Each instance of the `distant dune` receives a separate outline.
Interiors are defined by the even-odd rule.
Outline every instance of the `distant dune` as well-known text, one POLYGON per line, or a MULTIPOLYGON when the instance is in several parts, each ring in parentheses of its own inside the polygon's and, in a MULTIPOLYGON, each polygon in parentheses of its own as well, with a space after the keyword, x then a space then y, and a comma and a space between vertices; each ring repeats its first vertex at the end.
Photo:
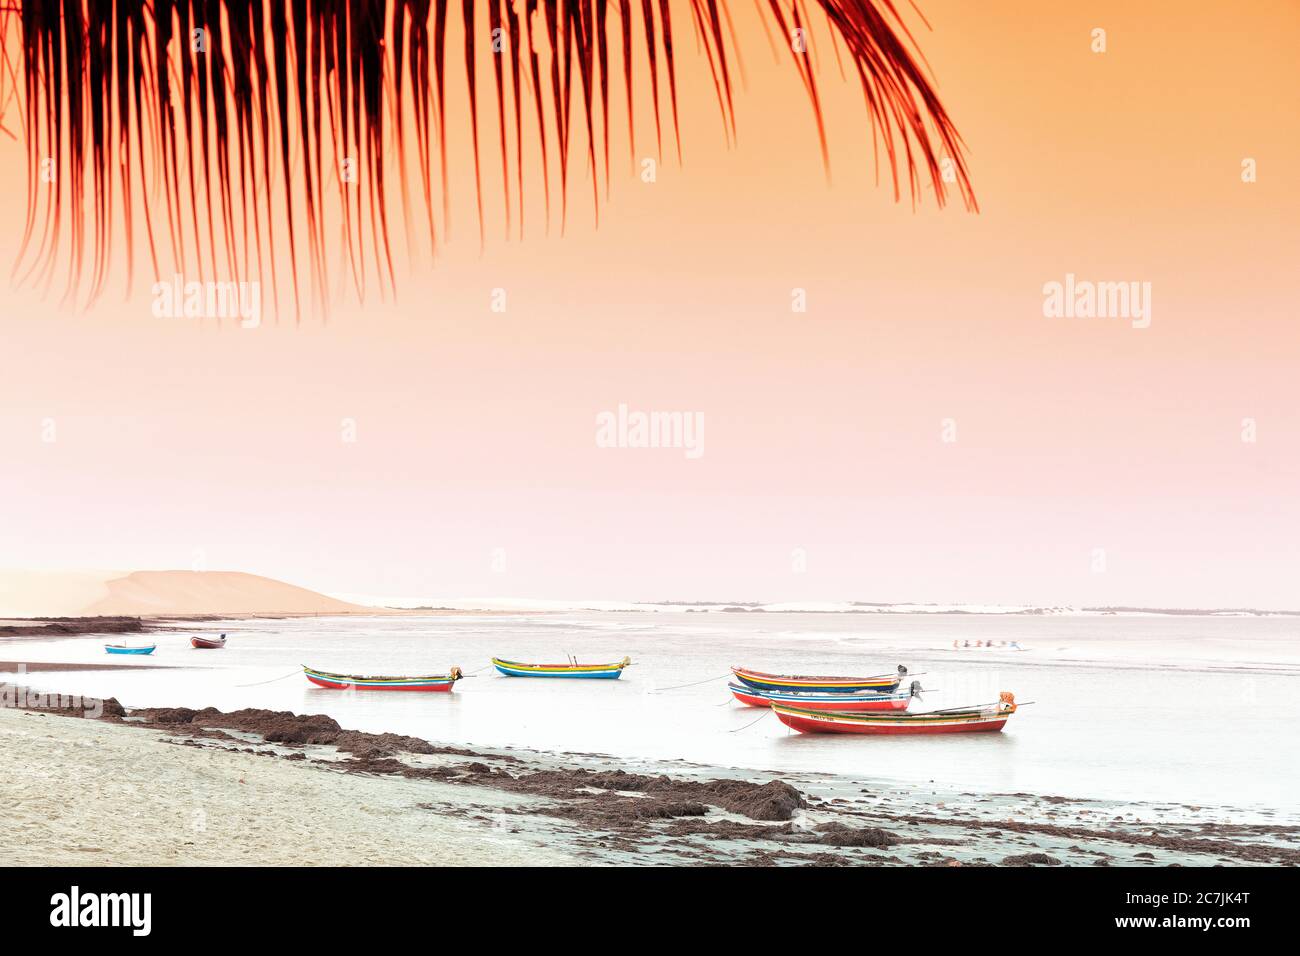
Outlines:
POLYGON ((223 571, 54 572, 0 571, 0 617, 155 616, 192 615, 294 614, 372 612, 372 608, 343 601, 297 586, 253 574, 223 571))

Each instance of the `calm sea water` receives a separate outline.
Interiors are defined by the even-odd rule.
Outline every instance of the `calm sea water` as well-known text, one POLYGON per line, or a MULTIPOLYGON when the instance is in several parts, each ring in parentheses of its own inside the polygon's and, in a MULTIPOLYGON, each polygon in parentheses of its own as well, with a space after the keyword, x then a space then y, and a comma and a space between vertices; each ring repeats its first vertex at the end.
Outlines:
MULTIPOLYGON (((1276 810, 1281 817, 1300 816, 1300 674, 1295 650, 1300 622, 1285 619, 890 616, 679 612, 631 613, 580 612, 538 615, 355 617, 209 623, 192 633, 225 630, 230 646, 217 652, 190 649, 187 633, 157 634, 159 649, 147 662, 172 668, 34 674, 25 683, 69 693, 116 697, 128 706, 262 707, 333 715, 346 728, 406 733, 446 743, 687 761, 768 771, 816 771, 880 781, 929 783, 963 789, 1276 810), (872 674, 890 670, 904 662, 930 691, 916 710, 993 701, 1005 688, 1027 703, 1001 734, 885 738, 793 735, 769 713, 730 703, 725 678, 732 663, 781 672, 872 674), (366 674, 442 673, 454 663, 473 675, 449 694, 344 693, 311 687, 296 669, 302 662, 329 671, 366 674), (618 682, 500 678, 486 665, 493 654, 515 660, 604 662, 630 655, 635 663, 618 682), (1024 652, 951 647, 990 639, 1019 641, 1024 652)), ((3 656, 36 660, 105 663, 103 638, 9 644, 3 656)))

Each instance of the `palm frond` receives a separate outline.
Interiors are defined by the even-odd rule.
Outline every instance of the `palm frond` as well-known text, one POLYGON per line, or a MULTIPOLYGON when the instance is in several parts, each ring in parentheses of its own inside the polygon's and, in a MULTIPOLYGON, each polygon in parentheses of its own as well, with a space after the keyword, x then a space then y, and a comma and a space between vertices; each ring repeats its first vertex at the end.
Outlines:
MULTIPOLYGON (((326 277, 346 274, 361 298, 372 275, 384 290, 395 288, 389 206, 401 209, 408 246, 418 228, 434 248, 448 227, 449 78, 463 70, 473 157, 480 243, 484 235, 484 90, 492 90, 506 231, 524 236, 524 190, 540 179, 548 231, 552 222, 551 170, 558 178, 561 229, 569 206, 570 170, 581 160, 589 171, 596 209, 610 186, 610 111, 621 91, 633 158, 638 94, 651 100, 659 156, 670 126, 678 160, 682 152, 678 114, 679 85, 677 35, 686 23, 707 63, 724 128, 735 136, 735 73, 741 61, 727 0, 631 0, 262 0, 11 0, 0 9, 0 130, 9 131, 5 113, 16 104, 27 154, 27 210, 14 278, 48 288, 66 257, 66 297, 93 302, 105 290, 114 248, 124 250, 129 286, 137 234, 146 238, 150 268, 217 280, 269 276, 277 303, 284 283, 300 316, 308 293, 323 309, 333 295, 326 277), (281 277, 276 263, 287 245, 289 276, 281 277), (633 91, 637 71, 649 78, 649 91, 633 91), (346 269, 329 269, 330 249, 343 258, 346 269), (463 37, 463 50, 449 50, 452 35, 463 37), (478 75, 491 62, 491 85, 478 75), (118 215, 124 242, 114 242, 118 215)), ((808 7, 821 8, 838 63, 857 74, 876 146, 883 146, 896 202, 906 190, 915 206, 926 177, 940 206, 953 187, 969 210, 977 209, 961 139, 935 91, 916 44, 891 0, 754 0, 774 50, 797 71, 808 94, 824 161, 828 152, 813 48, 791 39, 811 35, 808 7)))

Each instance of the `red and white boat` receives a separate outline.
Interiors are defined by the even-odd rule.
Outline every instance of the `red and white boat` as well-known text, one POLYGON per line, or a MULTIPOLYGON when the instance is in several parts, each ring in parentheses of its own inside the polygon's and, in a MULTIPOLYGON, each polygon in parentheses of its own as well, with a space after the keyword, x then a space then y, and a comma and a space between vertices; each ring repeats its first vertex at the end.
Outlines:
POLYGON ((770 707, 784 724, 801 733, 838 733, 883 735, 890 734, 917 734, 995 732, 1001 731, 1017 706, 1011 692, 1002 692, 998 704, 916 713, 856 713, 819 710, 774 703, 770 707))
POLYGON ((735 699, 746 706, 759 707, 769 707, 778 703, 800 708, 830 711, 897 711, 906 710, 914 696, 918 698, 921 691, 920 681, 913 681, 908 689, 882 693, 870 692, 840 692, 784 691, 758 689, 741 684, 729 683, 728 687, 735 699))
POLYGON ((221 634, 218 638, 208 638, 196 636, 191 637, 192 646, 197 649, 217 649, 224 648, 226 644, 227 638, 225 634, 221 634))

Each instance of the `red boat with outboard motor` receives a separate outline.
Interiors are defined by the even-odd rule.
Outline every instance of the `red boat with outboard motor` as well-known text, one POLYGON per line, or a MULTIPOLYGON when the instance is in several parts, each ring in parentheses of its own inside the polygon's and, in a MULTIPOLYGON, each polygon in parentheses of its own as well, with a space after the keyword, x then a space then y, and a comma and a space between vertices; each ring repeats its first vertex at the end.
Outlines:
POLYGON ((857 713, 820 710, 792 706, 774 702, 770 707, 781 721, 794 730, 803 733, 894 734, 918 734, 988 732, 1001 731, 1009 718, 1017 709, 1013 693, 1003 691, 997 704, 948 709, 919 713, 857 713))

